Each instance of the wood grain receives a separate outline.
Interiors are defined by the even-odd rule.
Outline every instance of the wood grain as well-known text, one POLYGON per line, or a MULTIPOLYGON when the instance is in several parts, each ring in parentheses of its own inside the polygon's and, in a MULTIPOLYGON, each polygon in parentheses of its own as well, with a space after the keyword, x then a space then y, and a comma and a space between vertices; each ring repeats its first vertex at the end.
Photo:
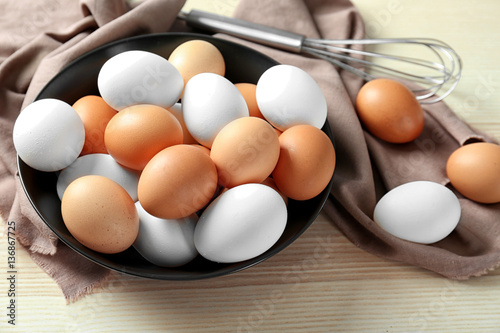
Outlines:
MULTIPOLYGON (((25 250, 17 245, 17 326, 7 325, 7 236, 1 236, 0 244, 0 332, 245 332, 301 332, 500 332, 500 269, 485 276, 460 282, 446 279, 431 272, 401 263, 384 260, 362 251, 349 242, 324 215, 320 215, 307 232, 288 248, 274 257, 256 266, 236 274, 210 280, 178 282, 148 280, 114 273, 106 287, 68 306, 59 288, 29 257, 25 250)), ((447 41, 461 54, 464 65, 463 77, 456 91, 446 100, 461 117, 474 126, 500 139, 500 69, 497 58, 500 51, 500 42, 498 38, 500 1, 485 0, 480 3, 462 0, 421 1, 386 0, 382 1, 354 0, 367 23, 367 32, 370 37, 434 37, 447 41)), ((231 16, 238 0, 215 1, 189 0, 185 8, 199 8, 231 16)))

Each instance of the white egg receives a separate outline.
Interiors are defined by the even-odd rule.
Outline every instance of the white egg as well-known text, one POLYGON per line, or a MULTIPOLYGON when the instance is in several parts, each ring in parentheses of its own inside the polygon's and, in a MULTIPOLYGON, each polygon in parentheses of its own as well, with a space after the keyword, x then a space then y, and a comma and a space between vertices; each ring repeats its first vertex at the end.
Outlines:
POLYGON ((166 59, 156 54, 150 52, 137 50, 133 50, 120 53, 112 57, 104 63, 99 72, 97 82, 99 91, 103 99, 112 107, 117 110, 121 110, 126 107, 138 104, 151 104, 167 108, 171 106, 178 101, 184 87, 184 82, 182 77, 178 70, 166 59))
POLYGON ((266 251, 276 243, 284 231, 287 221, 287 209, 283 199, 277 191, 268 186, 260 184, 244 184, 230 189, 224 192, 213 201, 205 210, 200 217, 195 229, 194 240, 198 253, 209 260, 222 263, 232 263, 247 260, 258 256, 266 251))
POLYGON ((19 156, 26 164, 35 169, 48 172, 57 171, 62 169, 74 162, 79 155, 83 147, 85 139, 85 131, 83 123, 77 113, 70 105, 63 101, 49 98, 35 101, 22 110, 15 122, 13 130, 13 142, 16 150, 19 156))
POLYGON ((60 172, 57 180, 56 187, 59 198, 62 198, 63 193, 71 182, 83 176, 92 175, 98 175, 106 177, 120 184, 128 193, 134 201, 138 201, 137 189, 139 177, 138 173, 125 168, 116 162, 110 155, 106 154, 97 153, 95 154, 90 154, 79 157, 69 166, 60 172))
POLYGON ((326 120, 327 114, 327 103, 322 91, 316 81, 305 71, 297 67, 289 65, 277 65, 270 68, 263 73, 257 82, 256 93, 257 103, 262 114, 273 126, 283 131, 295 125, 306 124, 314 126, 321 129, 326 120))
POLYGON ((139 233, 133 245, 136 250, 147 260, 156 265, 164 267, 175 267, 183 265, 194 259, 198 254, 194 245, 193 236, 196 223, 198 220, 198 215, 194 214, 184 218, 171 220, 158 218, 151 215, 144 210, 138 201, 136 206, 139 216, 140 224, 139 233))
POLYGON ((380 199, 375 208, 374 213, 374 218, 375 222, 388 232, 397 237, 413 242, 425 244, 430 244, 441 240, 450 234, 456 227, 459 222, 461 214, 461 208, 459 200, 453 192, 444 186, 435 182, 425 181, 414 181, 398 186, 387 193, 380 199))
POLYGON ((187 82, 182 100, 182 111, 187 129, 194 138, 203 145, 210 148, 217 133, 228 123, 238 118, 249 116, 248 108, 244 98, 234 84, 222 76, 212 73, 201 73, 193 77, 187 82))

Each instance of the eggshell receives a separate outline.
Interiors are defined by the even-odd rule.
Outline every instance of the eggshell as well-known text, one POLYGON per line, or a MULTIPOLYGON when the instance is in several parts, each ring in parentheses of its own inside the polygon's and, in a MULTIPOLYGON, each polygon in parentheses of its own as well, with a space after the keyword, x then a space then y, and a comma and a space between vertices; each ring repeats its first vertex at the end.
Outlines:
POLYGON ((35 101, 22 110, 15 122, 13 129, 13 143, 18 155, 26 164, 35 169, 42 171, 49 172, 61 170, 74 162, 82 150, 85 140, 85 131, 83 123, 75 110, 68 104, 60 100, 48 98, 35 101))
POLYGON ((100 94, 107 103, 113 108, 119 111, 128 106, 139 104, 151 104, 160 106, 166 108, 170 107, 177 102, 182 92, 184 85, 183 78, 177 69, 166 59, 154 53, 140 50, 132 50, 120 53, 107 60, 101 68, 98 75, 97 83, 100 94))
POLYGON ((334 173, 336 162, 336 156, 333 144, 328 136, 321 130, 311 125, 297 125, 286 130, 279 136, 280 148, 280 156, 272 175, 277 186, 284 195, 295 200, 308 200, 320 194, 326 187, 329 183, 334 173))
POLYGON ((244 184, 228 190, 219 196, 204 210, 195 228, 194 239, 195 245, 199 253, 208 260, 223 263, 232 263, 251 259, 263 253, 272 247, 281 236, 286 226, 287 218, 287 211, 286 206, 282 198, 275 190, 268 186, 260 184, 244 184))
POLYGON ((170 146, 182 143, 183 139, 182 127, 174 115, 165 109, 154 105, 135 105, 124 109, 111 119, 108 124, 105 131, 105 144, 110 155, 119 163, 129 168, 136 170, 142 170, 151 158, 157 153, 163 149, 170 146))
POLYGON ((110 254, 122 252, 131 246, 138 235, 139 227, 139 217, 133 201, 126 191, 117 183, 106 177, 95 175, 79 177, 68 186, 62 198, 61 209, 63 220, 70 233, 83 245, 95 251, 110 254))
POLYGON ((136 203, 136 208, 138 212, 140 221, 140 226, 138 235, 133 245, 136 250, 148 261, 158 266, 167 267, 175 267, 183 265, 195 258, 198 254, 194 244, 194 231, 198 216, 194 214, 182 219, 166 220, 168 219, 160 219, 151 215, 144 210, 138 201, 136 203))
POLYGON ((176 118, 179 122, 182 128, 183 136, 183 142, 181 143, 190 144, 198 143, 197 142, 192 136, 186 127, 182 111, 182 107, 181 103, 177 103, 172 106, 172 107, 168 108, 168 112, 169 110, 176 118))
POLYGON ((144 209, 151 215, 165 219, 175 219, 189 216, 207 205, 213 197, 217 187, 217 169, 207 153, 191 145, 179 144, 165 149, 155 155, 145 167, 139 179, 138 190, 139 201, 144 209))
POLYGON ((244 117, 232 121, 221 129, 217 135, 213 143, 210 155, 218 170, 219 184, 226 187, 232 187, 246 183, 259 183, 263 181, 271 174, 277 163, 280 153, 280 147, 278 136, 271 125, 262 119, 254 117, 244 117))
POLYGON ((201 73, 213 73, 224 76, 225 72, 225 62, 222 54, 212 43, 202 40, 191 40, 181 44, 175 48, 169 56, 168 61, 179 71, 183 78, 185 84, 194 76, 201 73))
POLYGON ((461 214, 461 207, 458 199, 452 191, 440 184, 428 181, 415 181, 398 186, 387 193, 378 201, 374 211, 374 219, 377 224, 385 230, 395 236, 410 241, 425 244, 430 244, 441 240, 450 234, 456 227, 459 222, 461 214))
POLYGON ((210 156, 210 149, 202 145, 197 143, 192 143, 194 144, 189 144, 196 148, 201 150, 205 153, 210 156))
POLYGON ((118 164, 109 154, 104 154, 99 153, 95 154, 90 154, 79 157, 69 166, 61 171, 57 180, 56 187, 59 198, 62 198, 64 192, 69 184, 78 178, 88 175, 99 175, 104 176, 120 184, 128 193, 134 202, 138 200, 137 193, 139 174, 118 164))
POLYGON ((104 141, 104 132, 109 120, 118 112, 112 108, 99 96, 87 95, 77 100, 72 106, 81 118, 85 129, 85 142, 80 155, 84 155, 94 153, 107 153, 104 141))
POLYGON ((321 129, 326 120, 327 114, 327 105, 326 100, 319 86, 313 78, 305 71, 297 67, 290 65, 276 65, 265 71, 258 80, 256 90, 256 99, 260 110, 264 117, 275 127, 282 131, 299 124, 308 124, 321 129))
POLYGON ((468 198, 477 202, 489 204, 500 202, 500 146, 494 143, 478 142, 465 145, 459 148, 452 153, 448 159, 446 167, 447 174, 453 187, 463 195, 468 198))
POLYGON ((256 94, 257 85, 252 83, 236 83, 235 85, 245 99, 249 111, 249 115, 255 117, 265 119, 260 110, 257 103, 256 94))
POLYGON ((407 143, 417 138, 423 130, 424 126, 424 114, 420 104, 413 93, 404 85, 394 80, 388 79, 375 79, 364 84, 357 95, 356 102, 356 107, 359 118, 368 131, 377 137, 391 143, 407 143))
POLYGON ((238 118, 249 116, 248 108, 243 97, 236 87, 227 79, 222 76, 211 73, 202 73, 193 77, 186 85, 182 101, 182 110, 186 127, 194 138, 200 143, 209 148, 210 148, 218 132, 227 124, 231 121, 238 118))
POLYGON ((273 178, 269 177, 262 182, 260 183, 267 186, 269 186, 278 192, 282 197, 286 205, 288 205, 288 197, 287 197, 282 193, 281 192, 276 185, 273 178))

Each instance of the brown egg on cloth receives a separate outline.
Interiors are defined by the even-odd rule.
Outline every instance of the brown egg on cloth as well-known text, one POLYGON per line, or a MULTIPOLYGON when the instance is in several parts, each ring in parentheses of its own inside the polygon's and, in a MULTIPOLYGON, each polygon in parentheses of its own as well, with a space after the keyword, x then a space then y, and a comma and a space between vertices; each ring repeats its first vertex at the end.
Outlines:
POLYGON ((356 100, 356 107, 358 115, 362 123, 370 133, 382 140, 392 143, 407 143, 417 138, 423 130, 424 126, 424 114, 420 104, 413 93, 403 84, 391 79, 376 79, 365 83, 358 93, 356 100))
POLYGON ((446 167, 446 171, 452 185, 456 190, 466 197, 474 201, 487 204, 500 202, 500 146, 494 143, 478 142, 465 145, 459 148, 452 153, 448 159, 446 167))

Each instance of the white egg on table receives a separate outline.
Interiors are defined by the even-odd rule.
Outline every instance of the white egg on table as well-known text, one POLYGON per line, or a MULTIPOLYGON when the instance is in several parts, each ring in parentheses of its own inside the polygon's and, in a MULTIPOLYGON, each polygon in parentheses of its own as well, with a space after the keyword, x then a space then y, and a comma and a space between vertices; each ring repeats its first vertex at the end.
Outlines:
POLYGON ((258 106, 263 116, 275 127, 283 131, 295 125, 306 124, 314 126, 321 129, 326 120, 327 114, 327 105, 325 97, 319 86, 312 76, 303 70, 295 66, 282 64, 274 66, 268 69, 262 74, 257 83, 256 92, 256 98, 258 106))
POLYGON ((186 127, 193 138, 206 147, 210 148, 217 133, 228 123, 238 118, 249 116, 248 108, 245 100, 234 84, 224 77, 220 75, 212 73, 202 73, 194 76, 186 84, 182 100, 182 111, 186 127))
POLYGON ((19 156, 26 164, 35 169, 42 171, 49 172, 61 170, 74 162, 82 150, 85 140, 85 131, 83 123, 77 113, 70 105, 63 101, 56 99, 48 98, 35 101, 22 110, 15 122, 13 130, 13 142, 16 150, 19 156))
POLYGON ((377 203, 374 212, 374 219, 376 223, 386 231, 399 238, 418 243, 429 244, 442 240, 454 230, 459 222, 461 214, 461 208, 459 200, 451 190, 440 184, 429 181, 414 181, 396 187, 384 195, 377 203))
POLYGON ((140 222, 139 233, 133 245, 136 250, 148 261, 158 266, 167 267, 175 267, 183 265, 194 259, 198 254, 194 244, 194 231, 198 216, 194 214, 181 219, 163 219, 152 216, 143 209, 139 202, 135 202, 140 222))
POLYGON ((139 173, 126 168, 117 163, 114 158, 108 154, 98 153, 79 156, 73 163, 63 170, 62 170, 57 179, 56 188, 59 198, 62 198, 64 192, 70 183, 80 177, 90 175, 98 175, 106 177, 116 182, 124 188, 131 197, 133 201, 137 201, 138 199, 137 189, 139 177, 139 173))
POLYGON ((151 104, 166 108, 170 107, 178 101, 184 87, 184 82, 182 77, 178 70, 166 59, 154 53, 140 50, 132 50, 120 53, 112 57, 104 63, 99 72, 97 82, 99 91, 103 99, 113 108, 117 110, 121 110, 129 106, 139 104, 151 104))
POLYGON ((222 193, 207 207, 201 215, 195 229, 194 238, 195 245, 200 255, 209 260, 222 263, 232 263, 251 259, 262 254, 273 246, 281 236, 286 226, 287 220, 287 208, 283 199, 279 193, 271 187, 261 184, 251 183, 234 187, 222 193))

